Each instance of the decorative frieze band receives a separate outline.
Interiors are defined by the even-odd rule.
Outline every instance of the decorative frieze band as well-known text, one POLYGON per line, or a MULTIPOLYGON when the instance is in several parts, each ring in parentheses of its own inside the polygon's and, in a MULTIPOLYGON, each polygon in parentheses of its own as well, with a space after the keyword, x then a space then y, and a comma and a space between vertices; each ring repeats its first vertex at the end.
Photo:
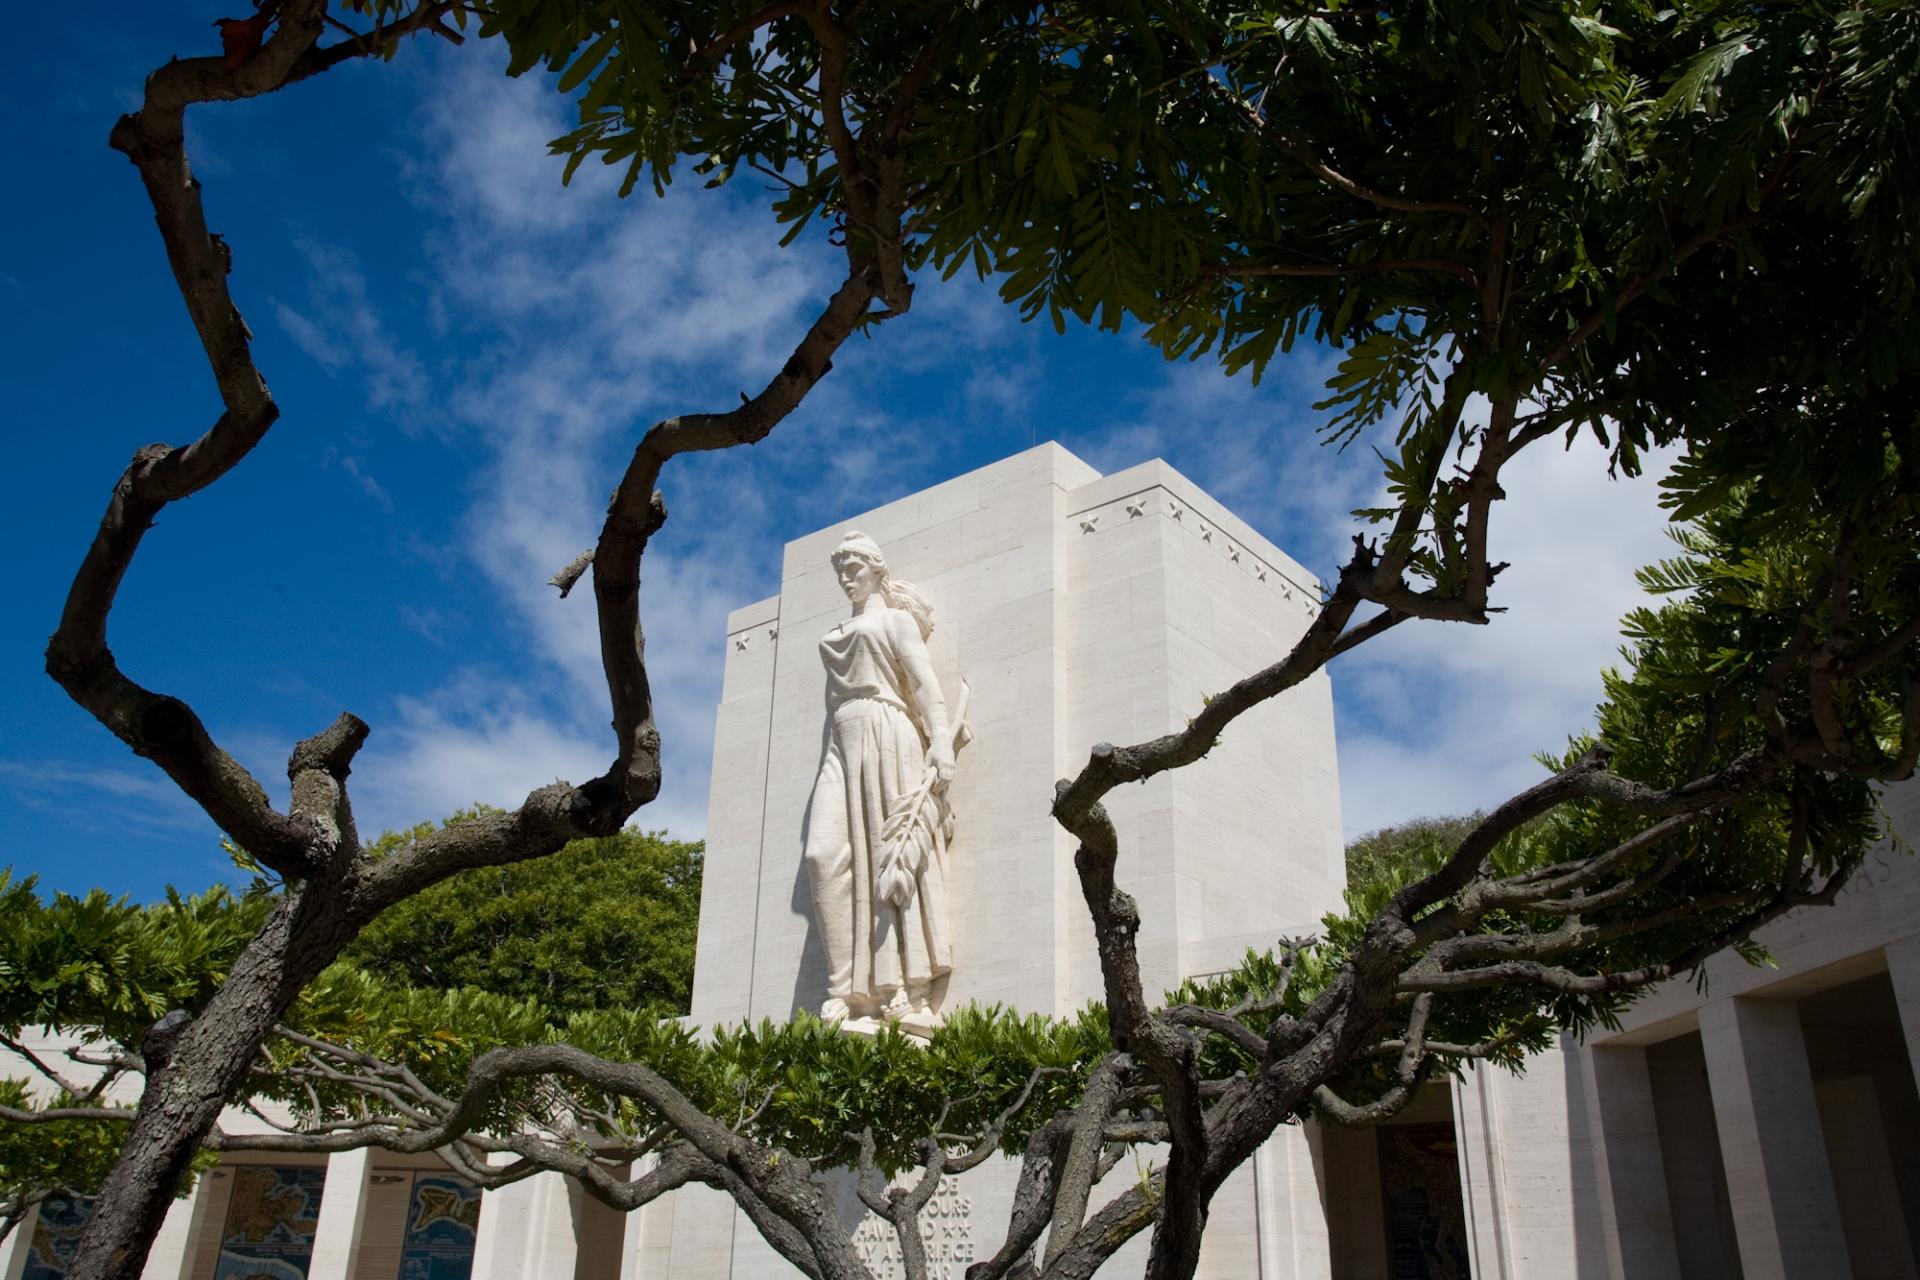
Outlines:
POLYGON ((752 624, 727 634, 727 651, 729 655, 749 652, 756 649, 773 646, 777 642, 779 630, 778 621, 776 619, 752 624))
POLYGON ((1069 519, 1082 535, 1097 534, 1134 521, 1154 517, 1165 519, 1214 549, 1253 580, 1279 591, 1282 599, 1299 603, 1310 615, 1319 611, 1321 590, 1316 582, 1302 582, 1268 561, 1162 485, 1156 485, 1072 514, 1069 519))
MULTIPOLYGON (((1080 535, 1094 535, 1135 521, 1154 517, 1165 519, 1214 550, 1254 581, 1278 592, 1282 600, 1297 604, 1310 616, 1318 613, 1321 599, 1320 586, 1310 579, 1304 582, 1270 562, 1164 486, 1155 485, 1071 514, 1067 519, 1080 535)), ((776 616, 728 632, 726 653, 732 656, 775 646, 780 631, 776 616)))

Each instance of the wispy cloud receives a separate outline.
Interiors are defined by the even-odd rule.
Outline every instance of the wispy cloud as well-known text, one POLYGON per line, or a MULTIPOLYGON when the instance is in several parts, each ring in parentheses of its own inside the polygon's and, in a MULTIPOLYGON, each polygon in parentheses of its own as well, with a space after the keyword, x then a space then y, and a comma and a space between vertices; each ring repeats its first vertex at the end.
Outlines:
POLYGON ((387 490, 374 476, 365 462, 355 454, 346 452, 334 446, 327 446, 322 455, 323 465, 338 469, 350 479, 359 490, 378 505, 384 512, 391 514, 395 508, 392 498, 387 490))
POLYGON ((606 767, 605 750, 581 736, 495 672, 472 669, 459 672, 428 696, 400 699, 369 741, 355 767, 355 818, 368 833, 446 817, 457 810, 478 803, 514 808, 530 790, 562 778, 575 782, 595 776, 606 767))
POLYGON ((213 830, 211 822, 157 769, 106 767, 59 759, 0 759, 0 787, 10 802, 25 808, 57 811, 65 822, 83 830, 121 830, 125 835, 151 831, 213 830), (103 811, 99 802, 104 796, 114 802, 110 812, 103 811))
POLYGON ((1639 478, 1609 478, 1603 449, 1585 438, 1564 452, 1547 441, 1521 454, 1502 475, 1509 497, 1495 508, 1490 538, 1492 559, 1512 562, 1495 583, 1491 603, 1506 610, 1485 627, 1425 622, 1406 623, 1339 663, 1333 675, 1341 698, 1341 769, 1343 804, 1350 836, 1414 816, 1465 811, 1497 803, 1542 776, 1532 753, 1563 748, 1568 736, 1591 727, 1603 669, 1618 662, 1619 618, 1645 599, 1632 576, 1638 567, 1671 551, 1656 487, 1672 456, 1653 455, 1639 478))
POLYGON ((276 320, 296 346, 331 375, 349 368, 361 379, 368 406, 376 410, 414 408, 425 398, 429 382, 420 360, 386 325, 371 299, 366 278, 354 254, 342 248, 304 239, 297 243, 310 268, 310 291, 299 309, 277 299, 272 306, 276 320))
MULTIPOLYGON (((607 494, 644 426, 667 412, 724 407, 774 373, 834 283, 830 257, 777 249, 763 209, 731 193, 677 192, 674 200, 615 199, 610 176, 589 163, 566 191, 544 142, 567 128, 565 103, 536 77, 509 81, 482 58, 436 64, 417 131, 423 145, 404 163, 407 191, 427 227, 460 227, 419 246, 427 308, 463 355, 427 377, 403 350, 379 339, 396 330, 375 308, 350 254, 311 245, 312 296, 278 309, 283 327, 326 370, 385 379, 369 407, 407 410, 423 404, 480 464, 453 550, 435 563, 492 607, 505 648, 530 660, 507 667, 464 667, 395 702, 355 769, 364 826, 409 824, 477 801, 508 806, 557 776, 580 782, 605 770, 613 751, 591 594, 561 600, 545 579, 595 539, 607 494)), ((667 787, 644 821, 692 835, 704 830, 706 777, 726 611, 737 603, 772 510, 753 467, 705 459, 680 462, 668 482, 673 517, 646 557, 643 606, 658 717, 667 746, 667 787)), ((331 460, 373 496, 381 492, 364 458, 342 452, 331 460)), ((434 620, 421 611, 407 625, 432 631, 434 620)))

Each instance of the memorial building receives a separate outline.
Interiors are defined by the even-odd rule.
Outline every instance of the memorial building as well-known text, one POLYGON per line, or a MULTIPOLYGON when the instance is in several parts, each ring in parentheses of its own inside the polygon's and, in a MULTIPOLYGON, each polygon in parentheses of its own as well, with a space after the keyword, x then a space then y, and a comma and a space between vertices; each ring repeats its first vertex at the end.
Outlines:
MULTIPOLYGON (((1206 696, 1273 661, 1309 623, 1322 594, 1317 579, 1173 469, 1156 460, 1107 476, 1050 443, 787 543, 777 595, 734 611, 727 623, 691 1021, 704 1026, 818 1011, 858 1035, 887 1020, 912 1033, 970 1002, 1069 1016, 1100 995, 1100 976, 1067 837, 1048 816, 1054 779, 1074 773, 1095 741, 1137 742, 1178 728, 1206 696)), ((1475 1069, 1374 1130, 1283 1127, 1215 1198, 1199 1274, 1217 1280, 1920 1278, 1920 871, 1903 851, 1878 849, 1835 907, 1799 911, 1761 933, 1778 967, 1715 956, 1701 988, 1673 982, 1635 1003, 1619 1026, 1532 1058, 1524 1075, 1475 1069)), ((145 1274, 152 1280, 268 1275, 297 1280, 769 1280, 794 1274, 723 1194, 692 1186, 621 1216, 550 1173, 486 1194, 462 1184, 435 1160, 362 1151, 325 1158, 231 1156, 174 1209, 145 1274)), ((1122 843, 1118 879, 1141 906, 1140 957, 1149 992, 1228 968, 1339 907, 1344 871, 1331 690, 1324 672, 1237 721, 1207 759, 1108 797, 1122 843)), ((957 1280, 1002 1239, 1014 1189, 1014 1163, 992 1162, 945 1185, 927 1217, 935 1274, 957 1280)), ((54 1280, 60 1241, 86 1206, 67 1204, 0 1246, 0 1280, 54 1280)), ((870 1221, 856 1238, 877 1276, 900 1275, 889 1234, 870 1221)), ((1896 828, 1920 838, 1920 787, 1886 793, 1896 828)), ((1137 1277, 1146 1257, 1143 1234, 1101 1273, 1137 1277)), ((841 1199, 850 1224, 865 1214, 849 1191, 841 1199)))

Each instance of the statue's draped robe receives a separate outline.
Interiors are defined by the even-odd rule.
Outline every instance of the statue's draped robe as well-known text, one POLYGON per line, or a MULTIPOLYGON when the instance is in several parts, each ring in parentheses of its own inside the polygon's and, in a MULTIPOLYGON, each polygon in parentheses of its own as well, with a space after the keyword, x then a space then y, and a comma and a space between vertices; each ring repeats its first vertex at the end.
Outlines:
POLYGON ((831 727, 826 751, 812 795, 804 852, 829 973, 828 995, 855 1003, 883 1003, 898 987, 927 983, 951 970, 946 891, 946 809, 943 797, 929 796, 913 836, 920 848, 913 889, 902 906, 888 902, 880 891, 878 869, 887 818, 908 803, 926 778, 927 741, 914 716, 911 682, 897 652, 897 633, 917 627, 910 615, 894 609, 875 609, 856 615, 827 634, 820 643, 831 727))

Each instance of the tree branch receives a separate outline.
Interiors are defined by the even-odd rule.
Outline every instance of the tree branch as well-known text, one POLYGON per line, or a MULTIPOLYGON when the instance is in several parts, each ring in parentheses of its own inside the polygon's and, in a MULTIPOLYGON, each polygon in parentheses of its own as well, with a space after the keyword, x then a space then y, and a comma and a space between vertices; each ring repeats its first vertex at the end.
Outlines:
POLYGON ((1412 615, 1393 609, 1384 609, 1363 622, 1350 627, 1329 647, 1328 660, 1337 657, 1361 645, 1407 620, 1412 615))
POLYGON ((131 1121, 137 1113, 133 1108, 79 1106, 75 1107, 20 1108, 0 1104, 0 1118, 11 1122, 27 1124, 80 1121, 107 1121, 124 1122, 131 1121))
POLYGON ((1635 276, 1618 290, 1608 304, 1594 309, 1574 326, 1573 330, 1538 363, 1536 380, 1562 363, 1606 324, 1645 294, 1648 286, 1663 279, 1699 251, 1722 240, 1731 233, 1748 225, 1752 218, 1742 218, 1714 228, 1703 229, 1680 244, 1667 259, 1658 266, 1635 276))
POLYGON ((46 669, 68 694, 138 754, 152 758, 218 825, 265 865, 287 878, 303 878, 316 868, 307 825, 273 811, 260 784, 209 736, 197 715, 184 702, 141 687, 121 673, 107 645, 107 623, 121 583, 147 530, 163 507, 200 491, 238 463, 262 438, 279 413, 249 355, 250 333, 227 289, 230 252, 207 228, 201 195, 184 150, 184 112, 193 103, 255 96, 279 88, 320 34, 325 0, 290 0, 280 9, 278 30, 237 70, 213 58, 181 59, 158 69, 147 81, 142 108, 117 123, 110 142, 135 164, 152 204, 175 281, 199 336, 225 410, 205 435, 184 447, 153 444, 140 450, 118 482, 92 544, 75 575, 58 626, 47 646, 46 669))
POLYGON ((84 1086, 61 1073, 22 1042, 10 1036, 0 1035, 0 1046, 20 1057, 66 1095, 84 1102, 90 1102, 102 1094, 126 1069, 139 1067, 137 1062, 123 1055, 117 1055, 103 1063, 94 1063, 106 1068, 94 1082, 84 1086))
MULTIPOLYGON (((1629 970, 1584 974, 1533 959, 1509 960, 1462 970, 1441 970, 1424 960, 1400 978, 1399 989, 1406 992, 1450 993, 1512 983, 1523 983, 1562 994, 1595 995, 1635 990, 1695 969, 1710 956, 1751 935, 1753 931, 1797 906, 1830 903, 1859 866, 1859 853, 1840 862, 1819 891, 1795 892, 1784 888, 1773 891, 1758 906, 1674 957, 1629 970)), ((1711 902, 1672 910, 1643 928, 1674 923, 1713 908, 1711 902)), ((1643 931, 1639 922, 1630 922, 1621 933, 1643 931)))
POLYGON ((1064 1145, 1053 1179, 1056 1188, 1042 1270, 1052 1266, 1063 1254, 1083 1222, 1105 1139, 1105 1130, 1132 1062, 1127 1054, 1110 1052, 1093 1070, 1082 1098, 1067 1122, 1064 1145))
POLYGON ((287 771, 291 786, 291 814, 313 831, 309 842, 318 857, 325 858, 341 851, 350 857, 359 852, 359 840, 346 788, 351 762, 371 732, 365 722, 344 712, 330 728, 299 743, 291 754, 287 771))
POLYGON ((1305 144, 1273 125, 1259 109, 1213 76, 1201 78, 1202 85, 1234 110, 1265 140, 1286 153, 1335 190, 1378 207, 1408 213, 1434 213, 1464 217, 1484 226, 1485 216, 1463 202, 1447 199, 1423 199, 1406 197, 1380 191, 1340 173, 1305 144))
POLYGON ((1380 275, 1402 273, 1440 273, 1456 276, 1477 290, 1480 286, 1479 277, 1472 267, 1455 259, 1439 257, 1412 257, 1340 262, 1289 262, 1267 261, 1218 264, 1205 269, 1204 276, 1214 278, 1266 278, 1271 277, 1332 278, 1351 275, 1380 275))
POLYGON ((723 31, 693 50, 690 61, 695 64, 710 63, 731 47, 781 18, 796 14, 806 7, 806 0, 782 0, 766 5, 735 22, 723 31))

